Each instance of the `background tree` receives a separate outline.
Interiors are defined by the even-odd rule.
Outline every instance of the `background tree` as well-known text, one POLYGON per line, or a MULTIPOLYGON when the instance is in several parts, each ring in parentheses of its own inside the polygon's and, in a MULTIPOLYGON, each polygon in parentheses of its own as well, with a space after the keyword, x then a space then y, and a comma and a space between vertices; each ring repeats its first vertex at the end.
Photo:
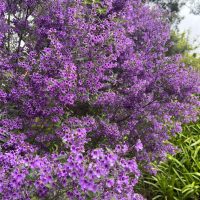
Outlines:
POLYGON ((183 18, 179 16, 181 15, 179 15, 182 8, 188 1, 189 0, 150 0, 150 2, 155 3, 159 5, 164 9, 168 11, 170 17, 169 18, 171 23, 175 25, 177 25, 181 20, 183 18))
POLYGON ((198 0, 190 0, 189 2, 189 6, 193 14, 199 15, 200 13, 200 1, 198 0))

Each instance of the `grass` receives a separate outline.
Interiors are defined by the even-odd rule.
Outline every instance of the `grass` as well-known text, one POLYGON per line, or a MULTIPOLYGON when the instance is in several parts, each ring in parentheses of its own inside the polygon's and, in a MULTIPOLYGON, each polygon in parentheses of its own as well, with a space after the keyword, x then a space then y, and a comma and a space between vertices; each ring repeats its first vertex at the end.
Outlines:
POLYGON ((198 122, 183 126, 183 132, 179 134, 170 141, 173 144, 178 147, 178 151, 176 155, 168 155, 167 160, 163 162, 158 165, 154 165, 158 172, 157 175, 153 176, 148 174, 144 174, 143 179, 141 180, 137 190, 145 196, 150 200, 200 200, 200 122, 198 122))

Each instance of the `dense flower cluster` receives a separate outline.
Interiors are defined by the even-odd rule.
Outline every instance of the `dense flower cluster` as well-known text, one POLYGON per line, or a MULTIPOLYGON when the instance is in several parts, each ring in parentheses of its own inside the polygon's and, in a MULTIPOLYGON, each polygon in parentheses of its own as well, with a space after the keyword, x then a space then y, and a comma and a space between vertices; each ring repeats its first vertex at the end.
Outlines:
POLYGON ((174 152, 173 147, 165 142, 171 135, 181 131, 181 124, 196 119, 199 104, 198 95, 200 91, 200 84, 198 76, 191 70, 187 69, 181 64, 179 57, 165 57, 169 36, 169 27, 162 12, 156 8, 151 8, 140 0, 37 0, 1 0, 0 5, 0 174, 0 199, 8 200, 49 199, 97 199, 143 200, 142 196, 134 192, 134 188, 140 176, 139 166, 151 171, 150 162, 164 158, 167 152, 174 152))

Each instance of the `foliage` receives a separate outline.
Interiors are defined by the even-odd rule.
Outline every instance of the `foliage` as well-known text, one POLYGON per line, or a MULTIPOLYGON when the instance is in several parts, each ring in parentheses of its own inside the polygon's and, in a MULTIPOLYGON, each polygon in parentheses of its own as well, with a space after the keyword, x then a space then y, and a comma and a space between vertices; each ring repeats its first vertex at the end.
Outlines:
POLYGON ((198 76, 195 72, 184 67, 180 62, 179 56, 172 56, 166 57, 166 45, 170 37, 170 28, 161 10, 149 7, 139 0, 106 0, 102 1, 78 0, 1 0, 0 5, 0 138, 1 143, 0 160, 0 198, 5 200, 50 199, 96 199, 137 200, 144 198, 135 192, 134 187, 137 183, 141 174, 138 165, 144 170, 152 170, 150 162, 163 160, 167 153, 175 152, 173 146, 163 142, 169 139, 171 134, 181 131, 181 124, 197 119, 199 100, 200 82, 198 76))
POLYGON ((197 70, 199 71, 200 67, 200 59, 198 54, 194 53, 192 53, 197 47, 191 44, 188 39, 187 34, 188 33, 182 32, 184 33, 180 33, 176 31, 171 31, 170 39, 171 45, 172 46, 169 46, 168 50, 166 53, 167 56, 171 56, 173 55, 180 54, 182 57, 182 61, 185 65, 187 67, 192 67, 197 70))
POLYGON ((180 23, 181 19, 180 15, 179 14, 181 10, 181 9, 186 3, 190 1, 191 0, 151 0, 149 1, 157 4, 163 8, 165 10, 167 10, 170 16, 169 17, 170 21, 172 24, 176 24, 180 23))
POLYGON ((145 2, 150 2, 156 4, 157 4, 163 8, 165 10, 167 10, 170 15, 170 22, 174 25, 176 25, 184 18, 180 16, 180 12, 183 7, 186 6, 189 8, 191 13, 195 15, 199 15, 200 13, 200 0, 148 0, 145 2))
POLYGON ((147 175, 142 186, 148 188, 149 192, 152 199, 181 200, 179 199, 186 200, 192 199, 196 200, 200 198, 200 123, 198 122, 196 123, 191 123, 188 125, 184 125, 183 132, 172 139, 172 143, 177 146, 177 153, 174 155, 168 155, 167 160, 163 162, 159 165, 155 166, 158 172, 156 176, 151 177, 147 175))
POLYGON ((171 31, 170 40, 171 44, 172 43, 170 47, 167 52, 168 57, 169 56, 179 54, 181 54, 183 57, 192 50, 194 50, 194 48, 190 43, 188 40, 187 35, 185 32, 181 33, 180 33, 176 31, 171 31))
POLYGON ((200 68, 200 59, 199 55, 195 53, 191 54, 192 53, 186 53, 183 58, 182 60, 185 65, 189 67, 190 66, 191 66, 199 72, 200 68))
POLYGON ((200 14, 200 1, 198 0, 189 0, 189 6, 191 10, 192 13, 198 15, 200 14))

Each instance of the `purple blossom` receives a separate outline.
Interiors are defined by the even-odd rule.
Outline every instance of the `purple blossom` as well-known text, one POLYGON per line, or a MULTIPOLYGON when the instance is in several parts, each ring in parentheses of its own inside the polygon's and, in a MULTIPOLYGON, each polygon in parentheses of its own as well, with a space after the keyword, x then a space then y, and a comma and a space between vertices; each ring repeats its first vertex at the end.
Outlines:
POLYGON ((169 139, 169 131, 174 134, 180 132, 182 123, 193 121, 197 119, 199 102, 198 96, 200 89, 199 75, 182 65, 179 56, 166 57, 167 46, 170 36, 170 30, 167 21, 160 10, 156 8, 152 9, 139 0, 106 0, 86 6, 83 1, 65 0, 29 0, 15 1, 11 4, 3 0, 0 3, 0 153, 0 199, 29 199, 33 198, 46 199, 50 198, 71 199, 85 199, 89 197, 96 199, 120 199, 124 200, 133 199, 142 200, 142 196, 135 193, 134 188, 141 175, 138 164, 144 169, 151 170, 150 163, 155 160, 159 161, 165 158, 165 154, 174 152, 174 148, 170 145, 163 142, 169 139))
POLYGON ((135 148, 138 153, 139 151, 143 150, 143 145, 140 139, 138 139, 135 145, 135 148))

